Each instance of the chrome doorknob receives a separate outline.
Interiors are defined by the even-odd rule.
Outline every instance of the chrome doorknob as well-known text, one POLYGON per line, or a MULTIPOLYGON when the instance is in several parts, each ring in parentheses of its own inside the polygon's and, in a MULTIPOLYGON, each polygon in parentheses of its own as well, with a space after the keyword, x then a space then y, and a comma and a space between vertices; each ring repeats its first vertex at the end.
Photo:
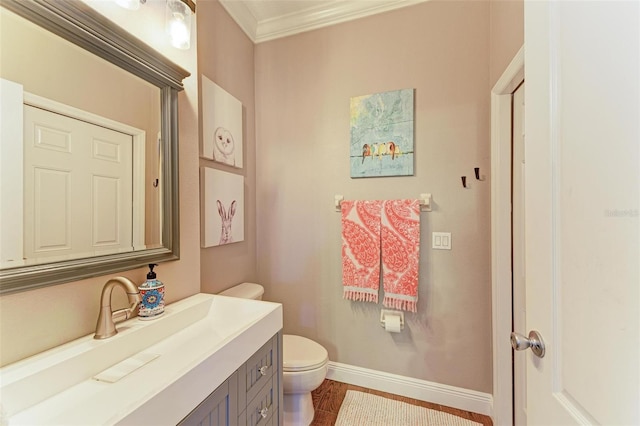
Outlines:
POLYGON ((528 338, 518 333, 514 332, 511 333, 511 344, 514 350, 525 350, 530 348, 534 354, 540 358, 543 358, 545 354, 545 346, 542 338, 538 331, 533 330, 529 332, 528 338))

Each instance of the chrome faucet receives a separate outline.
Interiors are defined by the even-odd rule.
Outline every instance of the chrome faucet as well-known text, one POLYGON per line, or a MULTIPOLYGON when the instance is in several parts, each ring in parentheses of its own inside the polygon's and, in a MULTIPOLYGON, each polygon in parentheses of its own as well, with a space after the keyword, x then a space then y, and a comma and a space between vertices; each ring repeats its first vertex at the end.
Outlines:
POLYGON ((105 339, 113 336, 118 333, 115 324, 131 317, 137 306, 142 300, 139 292, 137 286, 128 279, 123 277, 114 277, 105 284, 102 291, 100 306, 100 310, 95 332, 94 339, 105 339), (111 299, 112 291, 117 286, 122 286, 126 292, 130 307, 117 310, 112 313, 111 304, 111 299))

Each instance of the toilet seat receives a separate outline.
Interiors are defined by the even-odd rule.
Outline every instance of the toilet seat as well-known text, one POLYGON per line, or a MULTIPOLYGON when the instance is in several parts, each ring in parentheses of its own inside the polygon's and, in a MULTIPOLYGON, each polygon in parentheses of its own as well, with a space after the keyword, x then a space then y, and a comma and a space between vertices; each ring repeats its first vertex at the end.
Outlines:
POLYGON ((295 335, 284 335, 283 340, 283 372, 296 372, 307 371, 317 369, 327 364, 328 360, 328 353, 324 347, 313 341, 304 337, 295 335))

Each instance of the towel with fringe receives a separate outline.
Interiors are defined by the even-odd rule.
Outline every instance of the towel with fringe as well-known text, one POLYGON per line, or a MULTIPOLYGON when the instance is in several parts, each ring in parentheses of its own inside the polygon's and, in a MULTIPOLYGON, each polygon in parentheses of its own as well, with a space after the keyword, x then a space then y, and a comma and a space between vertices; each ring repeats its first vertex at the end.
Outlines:
POLYGON ((382 201, 375 201, 343 200, 341 204, 342 222, 342 258, 343 280, 343 298, 356 301, 378 302, 378 297, 380 278, 380 259, 381 249, 380 245, 381 239, 380 234, 382 201))
POLYGON ((383 284, 384 296, 383 305, 390 308, 414 312, 417 312, 420 233, 420 205, 418 199, 410 199, 406 200, 387 200, 383 202, 381 218, 381 239, 383 284))

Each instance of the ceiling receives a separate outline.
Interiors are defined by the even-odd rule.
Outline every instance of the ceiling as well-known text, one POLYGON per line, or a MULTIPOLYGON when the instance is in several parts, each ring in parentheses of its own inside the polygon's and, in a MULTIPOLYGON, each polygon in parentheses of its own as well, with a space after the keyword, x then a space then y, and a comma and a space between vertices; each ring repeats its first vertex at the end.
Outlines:
POLYGON ((420 3, 428 0, 219 0, 227 11, 254 43, 258 43, 303 32, 336 24, 395 9, 420 3))

